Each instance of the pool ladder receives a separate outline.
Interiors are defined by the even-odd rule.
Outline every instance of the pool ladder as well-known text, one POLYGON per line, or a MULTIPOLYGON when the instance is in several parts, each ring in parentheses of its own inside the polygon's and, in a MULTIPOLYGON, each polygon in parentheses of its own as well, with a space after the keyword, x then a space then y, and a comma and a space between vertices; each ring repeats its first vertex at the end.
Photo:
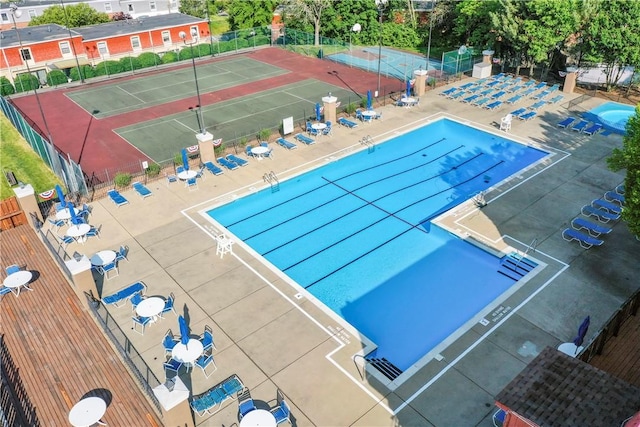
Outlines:
POLYGON ((271 188, 272 193, 278 191, 279 191, 279 181, 276 175, 273 171, 264 174, 263 177, 264 182, 269 183, 271 188))
POLYGON ((393 381, 404 372, 394 365, 385 358, 366 357, 362 355, 355 355, 353 358, 354 363, 362 379, 364 380, 364 376, 358 368, 355 358, 359 357, 363 359, 365 363, 365 368, 366 370, 366 365, 370 365, 387 378, 391 381, 393 381))
POLYGON ((358 142, 363 145, 367 146, 368 153, 375 151, 375 145, 373 139, 370 135, 366 135, 358 142))

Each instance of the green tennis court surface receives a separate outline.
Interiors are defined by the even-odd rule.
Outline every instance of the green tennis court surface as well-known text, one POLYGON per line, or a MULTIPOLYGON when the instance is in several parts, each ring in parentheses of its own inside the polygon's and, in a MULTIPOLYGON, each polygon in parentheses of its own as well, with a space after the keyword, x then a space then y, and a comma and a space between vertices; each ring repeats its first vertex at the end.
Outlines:
MULTIPOLYGON (((296 123, 315 114, 315 104, 329 92, 341 99, 353 98, 354 94, 346 89, 312 79, 308 79, 296 83, 229 100, 203 107, 204 127, 217 138, 222 138, 224 143, 238 142, 240 137, 247 136, 250 141, 255 139, 257 132, 265 127, 278 128, 284 118, 293 116, 296 123)), ((192 111, 183 112, 117 129, 114 131, 156 162, 172 159, 182 148, 196 144, 195 134, 199 131, 196 108, 192 111)))
MULTIPOLYGON (((87 111, 91 112, 97 110, 96 117, 102 118, 125 113, 160 104, 174 101, 196 95, 193 68, 188 67, 177 70, 163 72, 92 89, 72 92, 66 95, 87 111)), ((197 64, 198 85, 201 93, 216 91, 288 73, 288 71, 259 61, 243 57, 209 64, 197 64)))

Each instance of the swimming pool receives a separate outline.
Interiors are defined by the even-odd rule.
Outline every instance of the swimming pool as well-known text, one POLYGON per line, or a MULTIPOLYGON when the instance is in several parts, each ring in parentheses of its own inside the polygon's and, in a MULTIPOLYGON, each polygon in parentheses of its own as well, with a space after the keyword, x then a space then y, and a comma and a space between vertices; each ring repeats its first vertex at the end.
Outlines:
POLYGON ((208 211, 208 215, 245 243, 378 346, 377 357, 384 357, 405 371, 511 287, 516 281, 499 273, 501 259, 431 224, 431 219, 545 157, 547 153, 448 119, 440 119, 428 125, 396 137, 372 150, 364 150, 281 183, 279 191, 274 192, 269 188, 208 211))
POLYGON ((624 135, 626 134, 626 124, 628 120, 635 112, 635 107, 628 105, 615 102, 607 102, 599 106, 590 110, 584 114, 585 119, 603 124, 605 128, 613 132, 624 135))

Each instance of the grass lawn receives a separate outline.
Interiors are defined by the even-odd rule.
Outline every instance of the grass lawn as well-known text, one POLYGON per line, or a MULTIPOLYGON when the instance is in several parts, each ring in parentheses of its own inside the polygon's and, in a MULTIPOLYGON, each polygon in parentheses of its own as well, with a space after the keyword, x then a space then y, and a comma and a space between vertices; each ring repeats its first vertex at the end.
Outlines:
POLYGON ((12 171, 18 181, 30 184, 34 187, 36 194, 52 189, 56 184, 60 184, 64 189, 64 185, 60 180, 48 167, 36 153, 32 149, 11 123, 4 115, 0 115, 0 163, 2 167, 3 175, 0 179, 0 199, 4 200, 15 195, 4 175, 5 172, 12 171))

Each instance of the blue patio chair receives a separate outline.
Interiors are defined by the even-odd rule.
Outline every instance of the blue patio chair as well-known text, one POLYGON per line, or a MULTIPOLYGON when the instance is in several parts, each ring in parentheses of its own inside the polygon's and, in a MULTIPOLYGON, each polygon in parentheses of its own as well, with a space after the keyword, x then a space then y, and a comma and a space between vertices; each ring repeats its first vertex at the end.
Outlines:
POLYGON ((296 149, 297 147, 297 145, 283 138, 278 138, 277 141, 278 144, 285 148, 290 149, 288 150, 296 149))
POLYGON ((253 147, 250 145, 246 145, 245 150, 245 154, 249 157, 253 157, 253 154, 251 150, 253 147))
POLYGON ((178 315, 175 309, 175 297, 173 293, 170 293, 165 302, 164 308, 162 310, 160 314, 161 318, 163 314, 172 311, 177 317, 178 315))
POLYGON ((101 274, 105 276, 108 280, 119 275, 119 271, 117 267, 115 260, 114 262, 105 265, 100 267, 101 274), (111 275, 108 273, 114 272, 115 270, 115 275, 111 275))
POLYGON ((506 413, 503 409, 499 409, 493 414, 492 419, 494 427, 503 427, 506 417, 506 413))
POLYGON ((571 126, 575 121, 576 119, 573 117, 568 117, 566 118, 557 124, 558 127, 566 129, 571 127, 571 126))
POLYGON ((187 187, 189 191, 196 191, 198 188, 197 180, 194 176, 194 178, 187 179, 185 182, 185 186, 187 187))
POLYGON ((233 162, 242 167, 246 166, 249 162, 233 154, 230 154, 225 157, 231 162, 233 162))
POLYGON ((577 132, 581 132, 588 126, 589 122, 590 121, 584 120, 580 120, 578 123, 571 128, 572 130, 577 132))
POLYGON ((91 226, 90 230, 86 233, 86 237, 98 237, 100 240, 100 233, 102 225, 101 223, 98 227, 91 226))
POLYGON ((20 271, 20 268, 16 263, 5 268, 7 275, 9 275, 20 271))
POLYGON ((291 424, 290 417, 290 409, 284 398, 279 390, 277 390, 277 400, 278 406, 270 410, 270 411, 276 420, 276 425, 283 424, 281 423, 288 422, 291 424))
POLYGON ((168 174, 170 175, 166 175, 167 185, 168 185, 172 183, 177 182, 178 180, 177 176, 173 174, 168 174))
POLYGON ((146 317, 134 316, 133 318, 132 316, 133 324, 133 330, 138 333, 142 335, 144 335, 145 326, 151 321, 151 317, 146 317), (138 330, 138 327, 140 327, 140 330, 138 330))
POLYGON ((121 245, 118 251, 116 251, 116 256, 115 261, 118 262, 124 260, 128 261, 128 260, 127 256, 129 251, 129 247, 126 245, 121 245))
POLYGON ((65 220, 61 220, 49 218, 48 220, 52 227, 56 227, 56 230, 58 230, 63 226, 67 223, 66 222, 65 220))
POLYGON ((170 328, 165 334, 164 338, 163 339, 163 345, 165 352, 165 356, 170 356, 172 352, 173 349, 177 343, 177 342, 170 328))
POLYGON ((203 345, 203 352, 206 353, 214 349, 216 349, 212 332, 212 330, 209 325, 205 325, 204 331, 202 336, 201 338, 201 342, 203 345))
POLYGON ((209 378, 210 375, 218 369, 215 363, 214 359, 212 355, 202 355, 197 359, 195 363, 202 371, 205 377, 205 378, 209 378), (207 373, 207 368, 213 365, 213 370, 207 373))
POLYGON ((57 236, 61 243, 66 248, 67 245, 71 243, 75 242, 75 240, 73 237, 64 235, 64 236, 57 235, 57 236))
POLYGON ((248 413, 256 409, 257 409, 248 388, 245 388, 239 392, 237 396, 238 406, 238 416, 240 420, 248 413))
POLYGON ((182 166, 177 166, 176 169, 176 173, 178 174, 185 171, 185 168, 182 166))
POLYGON ((267 152, 262 155, 265 157, 273 158, 273 149, 270 147, 269 146, 268 142, 264 141, 260 143, 260 146, 267 148, 268 150, 267 152))
POLYGON ((322 130, 322 135, 328 136, 331 135, 332 131, 332 125, 331 121, 325 121, 326 127, 326 128, 322 130))
POLYGON ((141 301, 142 302, 144 299, 141 292, 137 292, 131 296, 130 300, 132 307, 132 311, 136 311, 135 310, 141 301))
POLYGON ((580 232, 572 228, 568 228, 563 231, 562 235, 563 239, 570 242, 575 240, 585 249, 589 249, 594 246, 598 246, 603 245, 604 241, 586 234, 580 232))
POLYGON ((12 292, 11 288, 6 287, 2 286, 0 288, 0 302, 2 298, 2 297, 7 294, 12 292))
POLYGON ((196 173, 196 178, 200 178, 200 179, 204 180, 206 179, 204 174, 205 168, 205 167, 203 164, 198 170, 196 173))
POLYGON ((356 109, 355 114, 356 119, 363 120, 362 111, 361 109, 356 109))
POLYGON ((167 373, 168 372, 173 372, 176 374, 173 376, 177 376, 181 367, 182 367, 182 362, 176 360, 172 358, 168 360, 163 364, 165 372, 165 378, 168 378, 167 373))
POLYGON ((219 175, 223 174, 224 171, 210 161, 208 161, 204 163, 205 168, 212 174, 215 175, 219 175))

